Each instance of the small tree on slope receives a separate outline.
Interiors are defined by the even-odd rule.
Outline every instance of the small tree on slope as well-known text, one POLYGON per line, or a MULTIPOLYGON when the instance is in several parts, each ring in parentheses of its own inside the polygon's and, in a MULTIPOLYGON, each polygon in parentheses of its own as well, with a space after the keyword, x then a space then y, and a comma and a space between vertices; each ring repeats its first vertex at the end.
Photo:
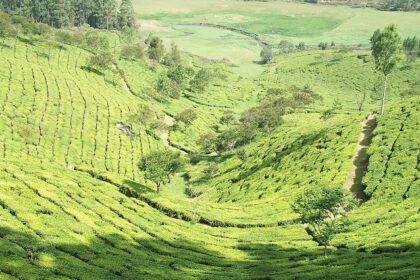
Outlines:
POLYGON ((159 194, 161 184, 169 181, 170 176, 181 170, 184 164, 181 158, 179 153, 166 150, 160 151, 153 151, 148 155, 142 158, 139 164, 139 169, 144 172, 145 179, 153 181, 156 185, 156 190, 159 194))
POLYGON ((387 82, 389 74, 390 74, 401 60, 402 47, 401 43, 401 39, 397 31, 397 27, 394 25, 390 25, 385 27, 383 31, 376 30, 370 40, 372 45, 371 48, 375 63, 375 66, 377 70, 384 74, 384 86, 382 98, 381 113, 383 116, 387 87, 387 82))
POLYGON ((307 189, 298 197, 292 206, 293 211, 299 214, 299 218, 300 222, 310 225, 310 229, 313 233, 314 240, 324 247, 324 254, 326 254, 328 245, 335 234, 343 227, 343 223, 339 223, 337 219, 346 216, 346 214, 356 206, 356 201, 351 194, 345 193, 341 187, 333 188, 323 187, 319 188, 307 189))

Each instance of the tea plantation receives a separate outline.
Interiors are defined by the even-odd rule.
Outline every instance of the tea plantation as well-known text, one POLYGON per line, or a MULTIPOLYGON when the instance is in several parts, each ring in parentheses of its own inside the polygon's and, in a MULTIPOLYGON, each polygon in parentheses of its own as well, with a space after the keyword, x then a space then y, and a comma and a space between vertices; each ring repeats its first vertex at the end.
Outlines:
MULTIPOLYGON (((195 72, 205 69, 212 73, 207 86, 197 92, 186 86, 177 97, 167 96, 156 90, 160 78, 171 70, 169 66, 153 62, 149 59, 124 59, 117 56, 108 70, 96 71, 87 66, 95 51, 81 45, 60 43, 51 29, 49 36, 21 34, 4 37, 0 46, 0 279, 317 279, 418 279, 420 275, 420 194, 419 165, 420 153, 419 62, 403 62, 390 77, 390 92, 384 116, 379 114, 378 88, 382 78, 374 69, 372 57, 366 50, 309 50, 276 57, 255 79, 240 77, 227 63, 207 59, 183 52, 182 59, 195 72), (358 150, 363 124, 369 116, 373 121, 371 142, 367 141, 368 169, 358 174, 365 197, 348 215, 345 228, 336 234, 325 249, 294 211, 291 204, 306 190, 328 186, 341 188, 352 174, 353 160, 362 152, 358 150), (204 135, 221 135, 225 129, 246 124, 240 123, 243 112, 257 105, 271 87, 286 89, 295 86, 308 86, 321 97, 305 108, 286 113, 280 125, 268 133, 257 133, 255 138, 241 146, 211 153, 204 152, 200 143, 204 135), (177 150, 186 163, 183 170, 173 175, 158 194, 153 183, 139 167, 139 162, 152 151, 177 150), (153 120, 160 125, 155 131, 138 117, 144 107, 150 108, 153 120), (190 123, 177 120, 184 109, 193 109, 196 115, 190 123), (233 116, 232 123, 222 123, 220 119, 228 110, 233 116), (363 106, 359 110, 358 103, 364 94, 363 106)), ((115 42, 114 53, 120 52, 123 40, 115 42)), ((112 32, 101 32, 110 38, 119 38, 112 32)), ((252 30, 260 27, 240 25, 252 30)))

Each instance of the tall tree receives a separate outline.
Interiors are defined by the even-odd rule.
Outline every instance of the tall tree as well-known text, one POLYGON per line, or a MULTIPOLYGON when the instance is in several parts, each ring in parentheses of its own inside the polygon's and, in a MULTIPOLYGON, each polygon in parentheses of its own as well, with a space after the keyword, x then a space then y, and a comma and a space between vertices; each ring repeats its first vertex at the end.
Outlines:
POLYGON ((2 4, 3 5, 0 5, 6 13, 14 15, 29 16, 29 0, 1 0, 2 4))
POLYGON ((88 22, 89 17, 91 17, 94 11, 94 6, 95 4, 93 0, 73 0, 72 5, 74 17, 74 25, 79 26, 80 26, 88 22))
POLYGON ((59 28, 66 26, 70 24, 70 17, 69 13, 70 9, 70 2, 67 0, 58 0, 50 2, 49 20, 49 24, 52 26, 59 28))
POLYGON ((88 16, 87 21, 91 27, 98 28, 109 29, 116 25, 117 8, 116 0, 97 0, 93 6, 92 10, 88 16))
POLYGON ((370 40, 372 46, 371 48, 375 63, 376 69, 381 72, 384 76, 384 85, 382 98, 381 113, 383 116, 384 112, 384 108, 387 89, 387 84, 388 78, 390 74, 395 68, 401 59, 401 52, 402 48, 401 43, 401 38, 399 34, 395 25, 392 24, 385 27, 383 31, 379 30, 380 29, 376 30, 370 40))
POLYGON ((118 24, 119 28, 130 27, 134 27, 135 23, 135 15, 131 0, 122 0, 121 3, 119 10, 118 17, 118 24))
POLYGON ((49 21, 49 7, 48 3, 44 0, 32 0, 29 5, 30 13, 31 18, 35 21, 38 22, 48 23, 49 21))

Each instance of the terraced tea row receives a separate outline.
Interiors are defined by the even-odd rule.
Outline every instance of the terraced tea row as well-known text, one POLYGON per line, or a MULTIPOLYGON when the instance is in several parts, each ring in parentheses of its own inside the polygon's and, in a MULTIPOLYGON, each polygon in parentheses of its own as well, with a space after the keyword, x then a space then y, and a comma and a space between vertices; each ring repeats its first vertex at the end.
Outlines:
POLYGON ((351 225, 349 232, 337 239, 337 243, 346 243, 350 248, 369 249, 385 252, 399 252, 415 250, 418 245, 420 233, 419 205, 420 185, 419 177, 420 171, 419 159, 420 143, 417 132, 420 130, 419 97, 411 97, 404 101, 394 102, 389 105, 388 113, 384 116, 378 117, 378 125, 374 132, 373 142, 368 151, 370 158, 368 170, 363 182, 366 187, 365 192, 370 196, 370 200, 350 216, 351 225))
POLYGON ((126 122, 136 111, 139 101, 117 84, 112 84, 109 75, 104 77, 82 70, 90 53, 72 47, 48 46, 43 42, 35 42, 35 46, 19 41, 10 40, 5 42, 0 54, 1 64, 8 66, 0 68, 1 88, 6 89, 2 94, 2 113, 0 125, 2 129, 2 149, 1 156, 6 159, 27 158, 36 159, 42 162, 58 162, 70 167, 74 165, 88 165, 98 169, 115 172, 131 178, 139 178, 137 163, 143 153, 163 147, 160 141, 146 134, 142 127, 132 127, 136 137, 133 141, 114 127, 119 122, 126 122))
POLYGON ((389 277, 397 275, 391 270, 394 265, 406 267, 398 272, 407 278, 413 273, 412 252, 398 255, 398 262, 393 255, 357 252, 341 249, 326 258, 300 225, 271 228, 213 228, 169 218, 140 200, 125 196, 114 185, 102 182, 76 171, 70 171, 52 165, 41 168, 28 164, 2 162, 0 169, 1 198, 0 203, 0 240, 1 276, 7 279, 104 279, 136 279, 140 277, 166 279, 191 279, 216 277, 220 279, 246 279, 258 277, 267 277, 275 279, 294 279, 299 276, 308 279, 327 279, 333 275, 342 279, 350 279, 356 275, 362 275, 368 271, 374 280, 382 274, 381 270, 386 269, 389 277))

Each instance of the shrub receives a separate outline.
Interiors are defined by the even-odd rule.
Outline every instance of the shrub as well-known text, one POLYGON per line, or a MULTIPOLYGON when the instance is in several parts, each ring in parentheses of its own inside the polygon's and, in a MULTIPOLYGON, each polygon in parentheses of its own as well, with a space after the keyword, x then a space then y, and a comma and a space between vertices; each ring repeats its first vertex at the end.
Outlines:
POLYGON ((266 64, 270 62, 273 58, 273 53, 271 47, 267 46, 264 46, 260 53, 261 61, 262 64, 266 64))
POLYGON ((214 163, 210 165, 203 170, 203 179, 207 181, 208 180, 209 180, 218 172, 219 168, 217 164, 214 163))
POLYGON ((175 117, 176 120, 182 122, 186 125, 190 125, 193 121, 197 119, 197 114, 195 110, 191 108, 184 110, 177 115, 175 117))
POLYGON ((326 42, 320 42, 318 45, 318 47, 322 50, 326 50, 328 47, 328 43, 326 42))
POLYGON ((131 60, 142 59, 144 54, 144 51, 142 47, 138 45, 132 45, 130 46, 124 46, 121 51, 121 58, 128 60, 131 60))

